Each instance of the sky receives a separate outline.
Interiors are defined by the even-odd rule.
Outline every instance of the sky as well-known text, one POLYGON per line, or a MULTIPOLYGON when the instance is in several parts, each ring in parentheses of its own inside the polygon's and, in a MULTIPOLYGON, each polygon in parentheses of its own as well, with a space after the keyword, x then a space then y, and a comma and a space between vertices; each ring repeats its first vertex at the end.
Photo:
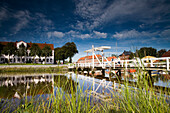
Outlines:
POLYGON ((82 56, 87 55, 84 51, 91 48, 93 44, 95 48, 96 47, 103 46, 111 46, 112 48, 106 51, 106 55, 115 53, 120 54, 125 50, 129 50, 134 51, 143 47, 152 47, 158 50, 163 49, 170 49, 170 0, 0 0, 0 41, 21 41, 37 43, 49 43, 54 44, 54 48, 63 46, 66 42, 74 42, 77 46, 79 53, 74 56, 73 61, 75 61, 82 56))

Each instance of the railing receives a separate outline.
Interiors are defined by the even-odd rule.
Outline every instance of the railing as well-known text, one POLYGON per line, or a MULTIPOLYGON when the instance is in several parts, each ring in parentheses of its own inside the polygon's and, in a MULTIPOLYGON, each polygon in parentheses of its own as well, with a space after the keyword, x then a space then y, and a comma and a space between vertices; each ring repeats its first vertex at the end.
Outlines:
POLYGON ((139 67, 143 68, 145 67, 149 68, 149 67, 153 68, 153 67, 157 68, 161 67, 159 68, 164 68, 169 71, 170 71, 170 57, 163 57, 159 58, 151 58, 141 59, 137 58, 132 60, 117 60, 106 62, 100 63, 96 62, 95 61, 93 66, 93 63, 75 63, 71 66, 69 66, 70 68, 73 67, 71 68, 76 67, 89 67, 89 68, 94 66, 95 67, 104 67, 102 68, 109 67, 113 67, 115 69, 118 67, 124 67, 126 69, 130 67, 130 68, 139 67))

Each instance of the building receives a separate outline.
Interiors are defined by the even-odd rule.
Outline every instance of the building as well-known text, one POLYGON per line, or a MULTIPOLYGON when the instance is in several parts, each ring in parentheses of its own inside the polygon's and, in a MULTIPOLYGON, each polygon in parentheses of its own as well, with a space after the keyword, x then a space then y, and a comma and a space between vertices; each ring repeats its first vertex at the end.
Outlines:
POLYGON ((107 57, 107 60, 106 60, 105 58, 104 62, 107 62, 108 59, 108 61, 113 61, 117 59, 115 56, 111 56, 113 57, 107 57))
POLYGON ((119 56, 120 60, 128 60, 130 56, 130 54, 133 52, 129 51, 125 51, 124 49, 124 52, 120 55, 119 56))
POLYGON ((161 56, 164 57, 170 57, 170 50, 166 52, 161 56))
MULTIPOLYGON (((14 42, 0 42, 0 44, 4 46, 8 44, 9 43, 14 43, 17 48, 20 48, 18 47, 22 44, 24 44, 24 45, 27 49, 27 51, 28 55, 23 57, 22 58, 15 55, 12 55, 10 56, 2 54, 0 57, 0 63, 3 63, 8 62, 8 58, 10 59, 10 63, 24 63, 22 62, 26 63, 30 63, 34 60, 33 59, 35 60, 36 63, 45 63, 45 57, 40 57, 36 56, 34 59, 32 55, 31 57, 30 54, 30 49, 33 43, 32 42, 28 43, 27 43, 23 41, 16 42, 18 41, 14 42)), ((52 56, 47 57, 46 60, 46 64, 53 64, 54 62, 54 46, 53 44, 39 43, 34 43, 36 44, 41 48, 39 49, 43 49, 46 45, 50 46, 50 47, 52 51, 52 56)))
MULTIPOLYGON (((93 56, 92 55, 90 56, 81 57, 80 59, 78 59, 77 63, 92 63, 93 56)), ((100 62, 102 60, 102 56, 101 55, 97 55, 95 56, 94 57, 94 62, 98 62, 97 58, 95 57, 97 56, 100 62)))

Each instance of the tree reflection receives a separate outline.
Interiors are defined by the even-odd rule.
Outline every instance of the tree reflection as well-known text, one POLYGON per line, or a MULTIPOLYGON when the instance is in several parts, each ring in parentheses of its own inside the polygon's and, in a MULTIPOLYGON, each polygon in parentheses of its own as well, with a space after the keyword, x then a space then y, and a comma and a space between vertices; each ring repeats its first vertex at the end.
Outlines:
POLYGON ((13 79, 14 77, 1 77, 0 82, 0 98, 8 99, 13 98, 18 98, 20 99, 26 96, 33 96, 45 94, 52 94, 55 86, 56 87, 61 88, 64 92, 69 93, 71 93, 71 89, 72 87, 74 93, 76 91, 77 83, 71 78, 66 77, 68 76, 60 75, 54 75, 54 77, 52 77, 52 75, 43 76, 42 75, 38 76, 25 76, 25 79, 23 76, 19 77, 17 77, 14 79, 13 79))

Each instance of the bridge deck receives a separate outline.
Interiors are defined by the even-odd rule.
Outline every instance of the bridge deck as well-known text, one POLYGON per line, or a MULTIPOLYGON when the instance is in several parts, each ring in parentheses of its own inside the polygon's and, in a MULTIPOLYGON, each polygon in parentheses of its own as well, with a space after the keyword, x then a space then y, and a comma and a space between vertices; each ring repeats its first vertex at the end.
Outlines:
POLYGON ((118 60, 103 62, 104 63, 99 62, 95 62, 85 63, 87 62, 81 63, 75 63, 71 65, 68 66, 68 68, 98 68, 105 69, 109 68, 114 69, 127 69, 138 68, 142 68, 144 70, 155 70, 170 71, 170 57, 162 57, 160 58, 151 58, 143 59, 127 60, 118 60))

